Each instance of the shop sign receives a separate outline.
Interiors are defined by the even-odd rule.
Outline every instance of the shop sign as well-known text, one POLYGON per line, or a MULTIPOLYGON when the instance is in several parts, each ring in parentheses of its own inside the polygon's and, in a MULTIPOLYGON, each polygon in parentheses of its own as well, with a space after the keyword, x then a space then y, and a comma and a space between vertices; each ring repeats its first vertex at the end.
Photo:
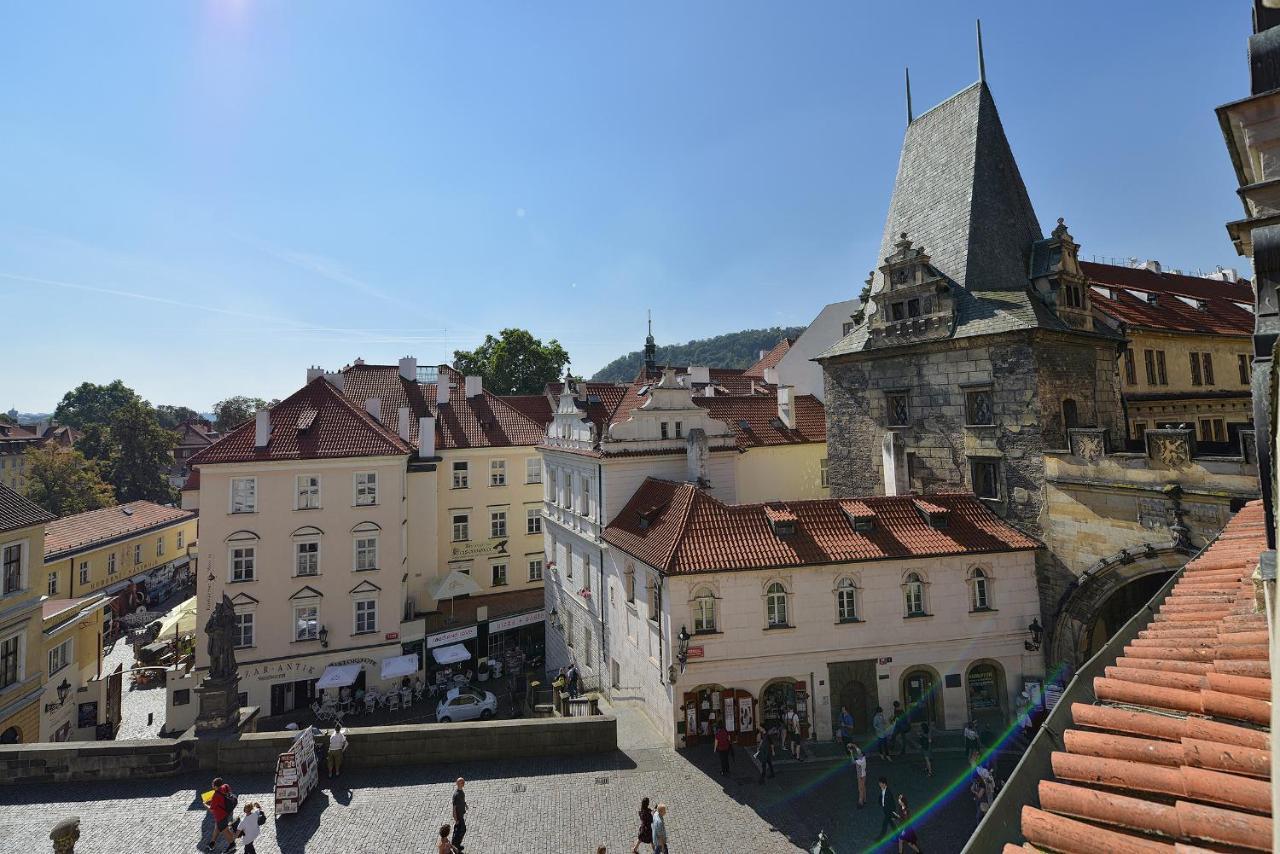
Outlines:
POLYGON ((400 636, 398 632, 389 632, 385 634, 385 640, 389 641, 398 640, 400 636))
POLYGON ((704 658, 705 654, 704 646, 699 645, 699 646, 689 646, 686 653, 687 659, 700 659, 704 658))
POLYGON ((451 550, 451 560, 455 560, 491 556, 504 556, 508 554, 507 546, 510 539, 506 537, 454 544, 451 550))
POLYGON ((878 659, 878 666, 886 666, 892 663, 893 660, 892 657, 882 657, 878 659))
POLYGON ((366 665, 373 668, 377 663, 374 659, 366 657, 354 657, 336 661, 327 662, 329 666, 339 666, 351 664, 355 664, 366 665))
POLYGON ((477 625, 470 626, 428 636, 426 640, 428 649, 433 649, 440 646, 452 644, 467 640, 476 638, 478 633, 477 625))
POLYGON ((262 680, 275 680, 288 676, 293 676, 299 680, 303 678, 317 677, 317 669, 314 664, 301 661, 282 661, 248 666, 242 669, 242 675, 247 678, 254 678, 262 680))
POLYGON ((531 612, 489 621, 489 634, 494 634, 512 629, 545 621, 546 617, 546 611, 542 609, 531 612))

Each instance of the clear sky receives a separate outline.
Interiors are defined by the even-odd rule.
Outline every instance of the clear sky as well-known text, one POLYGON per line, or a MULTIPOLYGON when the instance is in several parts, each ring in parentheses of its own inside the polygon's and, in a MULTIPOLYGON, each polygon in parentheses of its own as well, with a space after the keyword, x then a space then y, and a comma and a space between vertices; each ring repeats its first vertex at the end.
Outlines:
POLYGON ((1240 267, 1222 224, 1242 215, 1213 106, 1247 95, 1247 2, 821 2, 467 3, 214 0, 93 3, 7 3, 0 15, 0 241, 0 409, 48 410, 76 383, 122 378, 151 401, 204 408, 231 393, 282 398, 302 384, 309 363, 333 369, 357 357, 386 363, 408 353, 432 364, 508 325, 563 342, 577 371, 588 373, 643 342, 645 309, 652 308, 658 341, 672 343, 744 328, 807 323, 824 304, 856 295, 875 258, 904 128, 902 66, 910 64, 917 113, 977 79, 972 19, 982 16, 989 82, 1043 228, 1064 215, 1085 256, 1156 258, 1174 268, 1240 267))

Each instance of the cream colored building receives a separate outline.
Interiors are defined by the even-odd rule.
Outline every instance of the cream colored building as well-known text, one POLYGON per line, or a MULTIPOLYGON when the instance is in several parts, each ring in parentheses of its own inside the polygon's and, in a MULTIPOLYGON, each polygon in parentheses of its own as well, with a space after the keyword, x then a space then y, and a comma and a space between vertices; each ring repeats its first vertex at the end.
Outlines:
POLYGON ((106 597, 101 594, 92 594, 74 599, 45 599, 42 604, 42 649, 47 672, 41 702, 41 713, 40 741, 91 741, 97 738, 96 726, 108 719, 107 683, 102 680, 103 618, 106 597))
POLYGON ((5 486, 21 494, 25 487, 25 450, 40 446, 41 439, 35 432, 14 424, 0 423, 0 484, 5 486))
POLYGON ((40 569, 45 526, 56 517, 19 495, 6 485, 0 484, 0 744, 37 742, 41 735, 41 699, 46 678, 42 632, 42 597, 40 569))
POLYGON ((868 732, 877 706, 889 710, 896 699, 917 719, 958 730, 968 718, 997 731, 1011 718, 1019 691, 1043 682, 1043 663, 1027 629, 1038 614, 1034 542, 990 513, 972 496, 891 497, 727 505, 690 484, 649 479, 603 533, 609 548, 603 589, 615 689, 641 698, 656 727, 675 745, 705 739, 715 722, 724 721, 741 743, 754 743, 754 726, 776 725, 787 708, 799 712, 807 735, 832 739, 842 705, 850 710, 856 733, 868 732))

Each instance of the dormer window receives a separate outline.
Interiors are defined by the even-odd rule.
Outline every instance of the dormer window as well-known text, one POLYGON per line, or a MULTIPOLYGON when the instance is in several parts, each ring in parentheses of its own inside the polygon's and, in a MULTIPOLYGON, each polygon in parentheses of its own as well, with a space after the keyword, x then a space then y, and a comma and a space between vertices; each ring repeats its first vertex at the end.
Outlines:
POLYGON ((775 536, 788 536, 796 533, 797 517, 786 505, 780 504, 765 505, 765 515, 775 536))
POLYGON ((865 502, 846 500, 840 502, 840 507, 856 533, 865 534, 873 533, 875 529, 875 513, 865 502))

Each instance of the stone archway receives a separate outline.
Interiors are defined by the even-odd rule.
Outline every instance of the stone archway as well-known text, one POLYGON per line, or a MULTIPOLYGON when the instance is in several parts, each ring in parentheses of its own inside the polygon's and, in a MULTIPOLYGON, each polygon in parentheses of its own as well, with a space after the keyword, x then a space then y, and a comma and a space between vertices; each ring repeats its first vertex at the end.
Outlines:
MULTIPOLYGON (((1141 582, 1135 589, 1150 590, 1147 599, 1158 589, 1160 580, 1165 579, 1182 568, 1190 557, 1189 550, 1173 545, 1158 547, 1148 544, 1145 548, 1125 549, 1089 568, 1071 584, 1063 595, 1051 623, 1049 638, 1049 663, 1055 667, 1067 664, 1073 669, 1088 659, 1124 621, 1117 605, 1117 595, 1126 596, 1121 591, 1130 585, 1141 582), (1098 631, 1103 631, 1108 637, 1100 637, 1098 631)), ((1125 617, 1132 616, 1143 603, 1138 602, 1125 617)))

